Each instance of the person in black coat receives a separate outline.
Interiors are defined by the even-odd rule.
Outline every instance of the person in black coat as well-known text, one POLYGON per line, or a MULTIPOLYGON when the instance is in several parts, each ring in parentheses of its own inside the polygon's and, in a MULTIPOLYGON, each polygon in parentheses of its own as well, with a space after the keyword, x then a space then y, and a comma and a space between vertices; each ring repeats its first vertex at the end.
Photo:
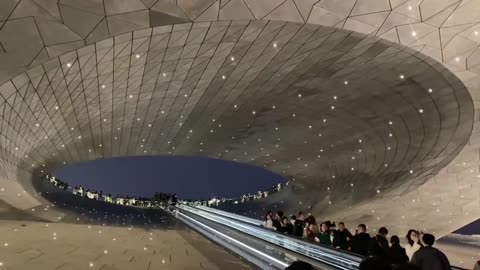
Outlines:
POLYGON ((293 226, 289 220, 289 218, 285 216, 284 215, 282 222, 279 232, 290 235, 293 235, 294 229, 293 231, 293 226))
POLYGON ((395 265, 401 266, 405 264, 409 261, 409 259, 404 248, 400 246, 400 240, 398 236, 395 235, 391 237, 390 241, 391 245, 388 252, 388 257, 390 262, 395 265))
POLYGON ((388 230, 384 227, 381 227, 379 230, 377 235, 371 238, 369 245, 368 251, 368 255, 371 256, 375 256, 379 257, 386 258, 388 257, 389 247, 388 241, 386 238, 388 234, 388 230))
POLYGON ((293 226, 294 231, 294 235, 298 237, 303 237, 304 230, 305 226, 305 214, 301 211, 300 211, 297 216, 293 226))
POLYGON ((433 247, 435 241, 435 237, 430 234, 424 234, 422 237, 422 241, 424 246, 414 253, 413 258, 412 256, 411 262, 416 265, 422 270, 450 270, 451 268, 449 261, 445 254, 439 250, 433 247))
POLYGON ((282 211, 278 211, 275 216, 275 217, 272 221, 273 226, 277 231, 281 231, 283 215, 283 213, 282 211))
POLYGON ((339 248, 344 250, 348 250, 350 242, 352 238, 352 236, 350 232, 345 228, 345 224, 341 221, 338 225, 338 230, 334 231, 333 245, 335 248, 339 248))
POLYGON ((368 249, 370 240, 370 236, 366 231, 366 225, 364 224, 360 224, 357 229, 358 233, 354 236, 353 235, 351 246, 351 252, 366 256, 368 255, 368 249))

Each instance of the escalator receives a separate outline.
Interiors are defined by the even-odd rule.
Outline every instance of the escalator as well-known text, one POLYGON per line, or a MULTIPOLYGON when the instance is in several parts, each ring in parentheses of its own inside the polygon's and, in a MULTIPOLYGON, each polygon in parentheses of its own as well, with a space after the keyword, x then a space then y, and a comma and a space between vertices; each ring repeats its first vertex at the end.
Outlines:
POLYGON ((235 218, 228 217, 228 212, 220 214, 219 210, 209 211, 205 209, 191 207, 183 205, 178 205, 176 214, 178 218, 213 241, 229 249, 248 260, 262 269, 284 269, 292 262, 298 260, 306 261, 311 264, 317 269, 342 269, 346 270, 357 269, 363 257, 349 253, 311 243, 281 234, 275 232, 258 226, 258 225, 242 221, 235 218))

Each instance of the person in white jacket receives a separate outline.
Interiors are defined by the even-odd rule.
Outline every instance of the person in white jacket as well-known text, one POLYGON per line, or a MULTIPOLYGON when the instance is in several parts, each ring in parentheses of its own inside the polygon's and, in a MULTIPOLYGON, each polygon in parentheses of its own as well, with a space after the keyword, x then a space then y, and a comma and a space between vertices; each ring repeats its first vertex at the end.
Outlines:
POLYGON ((406 237, 408 241, 408 243, 405 247, 406 252, 409 259, 411 262, 414 253, 422 247, 421 243, 420 245, 419 235, 420 237, 419 232, 413 229, 410 229, 407 234, 406 237))
POLYGON ((267 213, 264 220, 263 227, 270 229, 275 229, 275 227, 273 225, 273 221, 272 217, 271 212, 267 212, 267 213))

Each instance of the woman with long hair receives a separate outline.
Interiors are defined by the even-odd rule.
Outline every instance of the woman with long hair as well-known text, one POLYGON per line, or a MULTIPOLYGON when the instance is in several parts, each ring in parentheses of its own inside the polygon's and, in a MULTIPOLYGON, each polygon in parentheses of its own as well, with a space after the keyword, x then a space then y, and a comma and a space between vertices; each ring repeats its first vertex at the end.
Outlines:
POLYGON ((407 234, 406 237, 408 241, 408 245, 405 246, 406 253, 410 261, 412 258, 414 253, 422 247, 422 246, 419 240, 419 236, 420 236, 419 232, 413 229, 410 229, 407 234))
POLYGON ((314 217, 310 215, 305 220, 305 224, 303 238, 304 238, 308 240, 314 241, 317 231, 317 227, 316 222, 314 217))
POLYGON ((273 225, 273 220, 272 215, 270 211, 268 211, 264 219, 263 226, 264 227, 270 229, 275 229, 275 227, 273 225))

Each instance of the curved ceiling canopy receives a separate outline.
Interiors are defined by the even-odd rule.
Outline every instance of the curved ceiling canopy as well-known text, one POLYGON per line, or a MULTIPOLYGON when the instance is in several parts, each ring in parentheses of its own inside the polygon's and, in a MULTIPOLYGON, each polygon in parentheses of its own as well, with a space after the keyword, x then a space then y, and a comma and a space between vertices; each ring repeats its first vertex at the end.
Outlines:
POLYGON ((207 155, 265 166, 295 179, 303 186, 325 187, 345 193, 344 188, 354 184, 357 189, 349 189, 359 197, 374 195, 369 193, 401 186, 407 181, 414 185, 423 176, 434 173, 450 161, 466 142, 473 119, 471 99, 466 88, 447 71, 425 56, 378 39, 342 30, 319 26, 260 21, 174 25, 125 34, 97 42, 61 56, 29 70, 1 86, 5 112, 10 113, 9 123, 18 123, 21 128, 8 149, 14 162, 46 171, 63 164, 104 157, 155 154, 207 155))
MULTIPOLYGON (((453 160, 470 139, 474 118, 474 106, 471 94, 463 83, 477 76, 461 72, 463 64, 474 71, 477 44, 466 46, 458 41, 468 28, 454 30, 446 26, 467 25, 475 37, 474 23, 463 21, 469 16, 449 16, 467 13, 469 6, 425 1, 420 5, 390 1, 358 1, 343 5, 333 1, 272 1, 268 0, 188 1, 167 2, 163 1, 59 1, 56 6, 42 1, 10 0, 1 4, 7 13, 0 13, 0 52, 1 138, 2 154, 0 158, 6 180, 27 179, 30 171, 46 172, 68 163, 117 156, 163 154, 202 155, 252 163, 283 174, 292 180, 287 204, 294 209, 300 199, 316 211, 333 212, 370 201, 380 204, 386 200, 383 194, 432 198, 430 192, 411 193, 453 160), (453 65, 463 82, 431 57, 453 65)), ((458 212, 461 207, 445 203, 445 208, 458 212)), ((469 154, 463 154, 458 160, 469 160, 469 154)))

